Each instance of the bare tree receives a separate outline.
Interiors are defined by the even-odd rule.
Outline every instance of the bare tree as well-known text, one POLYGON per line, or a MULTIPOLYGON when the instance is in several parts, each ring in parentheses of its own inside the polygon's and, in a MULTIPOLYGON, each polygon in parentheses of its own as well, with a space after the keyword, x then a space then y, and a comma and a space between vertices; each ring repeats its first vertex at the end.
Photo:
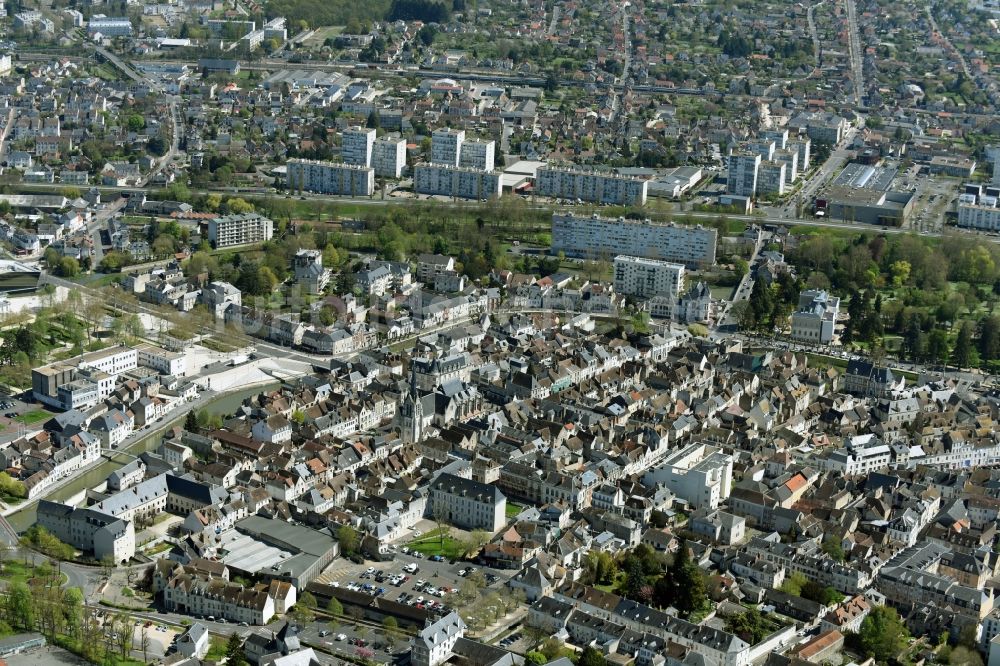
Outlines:
POLYGON ((148 655, 148 650, 150 643, 150 639, 148 633, 148 628, 144 625, 141 630, 141 647, 143 654, 143 661, 147 663, 149 662, 148 655))
POLYGON ((133 625, 130 617, 126 614, 122 613, 115 616, 112 622, 113 639, 122 657, 127 657, 133 642, 133 625))

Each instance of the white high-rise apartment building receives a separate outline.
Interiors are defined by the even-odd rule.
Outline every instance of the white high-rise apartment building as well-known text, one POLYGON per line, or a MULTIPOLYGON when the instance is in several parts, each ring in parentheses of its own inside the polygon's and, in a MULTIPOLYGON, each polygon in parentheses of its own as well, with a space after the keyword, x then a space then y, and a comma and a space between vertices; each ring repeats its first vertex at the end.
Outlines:
POLYGON ((732 153, 729 158, 729 164, 727 180, 727 192, 734 195, 751 197, 755 194, 757 186, 758 172, 762 159, 759 153, 732 153))
POLYGON ((287 161, 287 178, 289 190, 306 191, 326 194, 359 196, 371 196, 374 191, 374 169, 362 166, 310 160, 293 159, 287 161))
POLYGON ((420 164, 414 168, 414 191, 420 194, 448 196, 471 199, 487 199, 501 196, 500 173, 480 170, 431 164, 420 164))
POLYGON ((376 176, 400 179, 406 161, 406 139, 384 137, 376 140, 373 147, 372 164, 376 176))
POLYGON ((376 130, 362 127, 356 126, 344 130, 342 137, 342 146, 341 151, 342 159, 345 164, 368 167, 372 166, 373 148, 376 137, 376 130))
POLYGON ((644 205, 647 197, 648 181, 636 178, 605 173, 546 167, 538 169, 535 181, 535 192, 540 196, 569 199, 615 205, 644 205))
POLYGON ((210 220, 208 224, 208 240, 215 248, 219 248, 266 242, 272 238, 273 232, 273 221, 261 215, 254 213, 249 214, 229 215, 210 220))
POLYGON ((987 231, 1000 231, 1000 201, 996 197, 985 195, 977 196, 973 194, 961 194, 959 198, 957 210, 958 214, 957 225, 961 227, 987 231))
POLYGON ((620 255, 629 255, 679 263, 689 268, 703 268, 715 264, 717 235, 716 229, 693 226, 654 223, 649 220, 639 220, 602 218, 595 215, 590 217, 565 214, 554 214, 552 228, 552 253, 556 254, 561 251, 570 256, 594 259, 608 258, 620 255))
POLYGON ((797 180, 798 174, 799 155, 796 149, 785 149, 776 151, 774 159, 785 164, 785 180, 786 184, 792 184, 797 180))
POLYGON ((454 130, 445 128, 436 130, 432 133, 431 158, 431 163, 456 167, 460 165, 462 146, 465 140, 465 130, 454 130))
POLYGON ((614 283, 615 291, 622 294, 644 298, 663 296, 679 297, 684 285, 685 268, 681 264, 633 256, 621 255, 614 259, 614 283))
POLYGON ((460 166, 467 168, 477 169, 485 171, 493 171, 495 163, 495 141, 492 140, 486 141, 475 140, 477 141, 466 141, 462 143, 460 157, 460 166))
POLYGON ((811 140, 808 138, 802 138, 797 140, 788 142, 788 148, 798 151, 798 167, 800 172, 804 173, 809 170, 811 155, 811 140))
POLYGON ((786 171, 786 166, 784 162, 771 160, 767 160, 760 163, 758 170, 757 185, 756 191, 761 194, 773 194, 782 195, 785 193, 786 171))

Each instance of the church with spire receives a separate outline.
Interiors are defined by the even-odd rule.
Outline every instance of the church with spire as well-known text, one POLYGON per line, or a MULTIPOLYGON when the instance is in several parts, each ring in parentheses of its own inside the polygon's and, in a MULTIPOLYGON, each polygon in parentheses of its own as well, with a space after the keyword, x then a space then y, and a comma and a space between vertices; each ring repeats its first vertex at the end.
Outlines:
POLYGON ((401 435, 404 442, 413 444, 422 440, 426 431, 432 424, 435 412, 435 396, 433 392, 422 393, 418 385, 416 365, 413 361, 416 357, 414 354, 411 358, 409 389, 398 411, 401 435))

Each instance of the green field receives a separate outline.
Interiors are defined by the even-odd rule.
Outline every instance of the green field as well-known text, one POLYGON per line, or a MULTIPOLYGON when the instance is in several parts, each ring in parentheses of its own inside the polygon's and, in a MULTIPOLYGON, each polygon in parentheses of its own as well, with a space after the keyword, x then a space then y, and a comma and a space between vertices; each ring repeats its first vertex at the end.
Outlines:
POLYGON ((329 27, 319 28, 308 38, 303 43, 303 45, 310 48, 323 46, 327 39, 335 37, 343 32, 344 26, 327 26, 329 27))
POLYGON ((439 531, 435 530, 415 540, 407 545, 411 550, 419 552, 428 557, 436 555, 441 555, 450 560, 459 559, 465 555, 465 546, 459 541, 450 536, 445 536, 442 538, 439 531))
POLYGON ((32 425, 46 420, 52 417, 52 413, 45 410, 31 410, 16 417, 14 420, 18 421, 26 425, 32 425))

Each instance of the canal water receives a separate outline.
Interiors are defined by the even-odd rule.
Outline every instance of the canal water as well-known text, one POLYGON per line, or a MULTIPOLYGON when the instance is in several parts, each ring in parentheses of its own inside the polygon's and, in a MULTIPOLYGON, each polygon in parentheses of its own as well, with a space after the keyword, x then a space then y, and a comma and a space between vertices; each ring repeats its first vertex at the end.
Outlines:
MULTIPOLYGON (((54 491, 44 498, 53 501, 66 501, 83 491, 98 485, 104 481, 112 471, 122 466, 126 460, 119 457, 116 461, 105 460, 54 491)), ((255 387, 221 395, 200 408, 225 417, 233 414, 245 399, 263 392, 275 390, 281 384, 275 383, 255 387)), ((125 450, 134 455, 154 450, 159 447, 167 429, 176 425, 183 425, 188 411, 182 410, 168 422, 166 428, 136 441, 125 450)), ((33 525, 36 518, 35 503, 8 516, 8 521, 20 534, 33 525)))

